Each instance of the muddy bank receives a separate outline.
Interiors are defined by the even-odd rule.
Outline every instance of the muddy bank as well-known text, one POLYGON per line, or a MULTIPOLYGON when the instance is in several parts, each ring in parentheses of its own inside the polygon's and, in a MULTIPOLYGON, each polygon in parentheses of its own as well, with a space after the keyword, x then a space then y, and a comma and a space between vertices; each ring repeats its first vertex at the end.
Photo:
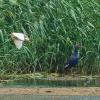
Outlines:
POLYGON ((42 95, 80 95, 80 96, 84 95, 88 96, 89 95, 93 96, 97 95, 95 96, 100 96, 100 88, 96 87, 82 88, 84 87, 80 88, 0 88, 0 94, 27 94, 42 95))

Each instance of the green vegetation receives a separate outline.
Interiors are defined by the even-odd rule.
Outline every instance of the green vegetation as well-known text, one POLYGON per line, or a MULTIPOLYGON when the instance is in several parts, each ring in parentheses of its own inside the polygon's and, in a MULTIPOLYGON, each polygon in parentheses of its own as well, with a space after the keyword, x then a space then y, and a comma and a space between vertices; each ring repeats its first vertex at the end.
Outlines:
POLYGON ((72 51, 73 46, 76 42, 80 43, 80 59, 78 67, 78 72, 84 74, 96 74, 100 73, 100 4, 99 0, 87 0, 0 0, 0 73, 4 74, 7 73, 30 73, 36 71, 44 71, 48 72, 52 70, 52 71, 56 71, 58 66, 59 69, 62 69, 65 63, 66 59, 66 57, 70 55, 72 51), (10 34, 10 33, 14 31, 15 32, 23 32, 26 34, 30 37, 31 43, 25 43, 25 44, 21 50, 16 49, 11 39, 10 34))

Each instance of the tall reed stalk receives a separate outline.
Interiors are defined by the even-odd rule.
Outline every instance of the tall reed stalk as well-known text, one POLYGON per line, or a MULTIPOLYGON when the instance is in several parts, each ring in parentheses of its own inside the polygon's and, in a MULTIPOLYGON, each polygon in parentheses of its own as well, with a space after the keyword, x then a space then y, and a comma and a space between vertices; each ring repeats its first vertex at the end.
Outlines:
POLYGON ((67 57, 71 54, 73 46, 77 41, 80 45, 80 57, 79 64, 77 70, 82 74, 95 74, 100 73, 100 4, 99 0, 95 1, 96 0, 0 0, 0 71, 3 73, 28 73, 36 71, 55 71, 58 69, 62 69, 65 63, 67 57), (14 31, 17 32, 23 32, 29 36, 31 40, 31 43, 25 43, 22 49, 21 50, 17 50, 14 45, 10 37, 10 33, 14 31))

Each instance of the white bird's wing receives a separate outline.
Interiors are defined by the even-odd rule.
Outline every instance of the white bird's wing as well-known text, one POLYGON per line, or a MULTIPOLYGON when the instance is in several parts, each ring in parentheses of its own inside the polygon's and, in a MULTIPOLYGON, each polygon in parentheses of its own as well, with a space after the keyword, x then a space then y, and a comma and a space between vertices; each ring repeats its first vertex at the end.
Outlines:
POLYGON ((18 49, 22 49, 21 48, 23 44, 23 41, 19 40, 14 40, 15 45, 18 49))
POLYGON ((25 39, 24 34, 22 33, 16 33, 14 32, 12 33, 13 37, 14 37, 19 40, 24 41, 25 39))

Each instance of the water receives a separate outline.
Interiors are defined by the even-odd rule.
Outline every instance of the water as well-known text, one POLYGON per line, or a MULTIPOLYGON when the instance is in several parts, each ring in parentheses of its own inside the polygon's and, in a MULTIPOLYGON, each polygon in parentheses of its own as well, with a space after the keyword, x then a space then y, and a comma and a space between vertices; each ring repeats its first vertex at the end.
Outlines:
MULTIPOLYGON (((87 79, 81 80, 83 79, 67 80, 62 79, 64 78, 57 79, 59 80, 54 80, 53 78, 53 80, 46 78, 40 78, 36 79, 23 79, 11 81, 5 81, 0 83, 0 87, 13 87, 22 88, 29 87, 27 88, 34 87, 92 87, 97 86, 95 87, 100 87, 100 79, 87 79)), ((0 94, 0 100, 100 100, 100 96, 68 96, 66 95, 67 96, 58 95, 60 96, 56 95, 42 95, 26 94, 0 94)))
POLYGON ((47 78, 39 78, 37 79, 23 79, 11 81, 5 81, 0 83, 0 87, 24 87, 22 88, 29 87, 100 87, 100 79, 87 79, 81 80, 83 79, 68 80, 63 80, 63 77, 61 80, 61 77, 59 81, 59 79, 57 80, 53 80, 55 79, 51 80, 47 78))
POLYGON ((56 96, 52 95, 54 96, 41 95, 43 96, 37 95, 32 95, 34 94, 30 95, 19 95, 15 94, 17 95, 0 95, 0 100, 100 100, 100 96, 58 96, 54 95, 56 96))

